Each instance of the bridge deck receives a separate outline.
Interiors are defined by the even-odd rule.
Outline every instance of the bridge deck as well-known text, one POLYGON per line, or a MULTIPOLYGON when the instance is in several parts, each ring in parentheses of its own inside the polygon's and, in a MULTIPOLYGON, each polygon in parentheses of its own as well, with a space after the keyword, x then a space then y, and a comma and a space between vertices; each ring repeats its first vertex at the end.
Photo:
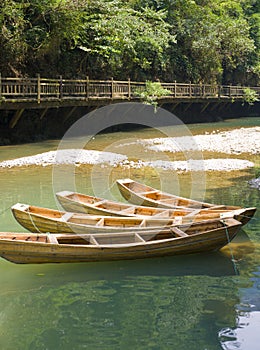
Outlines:
MULTIPOLYGON (((0 109, 40 108, 66 106, 103 105, 107 103, 112 103, 126 101, 140 101, 140 94, 145 88, 145 82, 121 81, 109 80, 103 81, 84 79, 86 80, 50 79, 42 78, 39 76, 36 78, 0 78, 0 109)), ((159 98, 159 102, 166 103, 189 102, 222 102, 242 100, 245 98, 245 87, 241 86, 230 86, 203 84, 180 83, 174 82, 172 83, 161 83, 162 87, 168 91, 167 96, 159 98)), ((249 87, 255 90, 260 98, 260 87, 249 87)))

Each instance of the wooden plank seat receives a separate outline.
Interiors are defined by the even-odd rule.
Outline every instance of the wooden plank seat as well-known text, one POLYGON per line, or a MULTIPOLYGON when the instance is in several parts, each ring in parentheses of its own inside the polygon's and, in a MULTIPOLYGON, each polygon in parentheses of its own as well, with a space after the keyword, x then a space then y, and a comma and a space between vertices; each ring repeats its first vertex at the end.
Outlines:
POLYGON ((216 210, 221 209, 227 207, 224 205, 215 205, 217 206, 209 207, 210 210, 216 210))
POLYGON ((145 241, 138 233, 135 233, 135 237, 136 237, 138 241, 142 242, 146 242, 145 241))
POLYGON ((96 241, 95 237, 92 236, 94 235, 90 235, 89 238, 90 243, 95 245, 99 245, 100 244, 96 241))
POLYGON ((160 199, 160 202, 164 203, 168 203, 174 205, 178 206, 176 205, 178 205, 178 200, 176 199, 170 198, 166 198, 164 199, 160 199))
POLYGON ((139 226, 141 227, 145 227, 146 225, 146 219, 143 219, 139 226))
POLYGON ((73 213, 67 212, 59 219, 62 221, 66 222, 70 220, 73 215, 73 213))
POLYGON ((200 213, 201 209, 195 209, 193 210, 189 213, 184 216, 185 217, 192 217, 200 213))
POLYGON ((55 235, 49 233, 47 237, 48 237, 48 239, 49 243, 56 244, 58 244, 58 241, 55 235))
POLYGON ((158 190, 155 190, 151 191, 140 192, 138 193, 142 195, 155 194, 159 194, 159 191, 158 190))
POLYGON ((171 231, 177 236, 181 237, 185 237, 189 235, 187 234, 183 231, 176 227, 171 227, 171 231))
POLYGON ((121 212, 124 213, 133 213, 134 215, 135 211, 135 208, 134 207, 130 207, 128 208, 122 209, 121 212))
POLYGON ((169 217, 170 215, 170 211, 167 209, 163 211, 155 214, 154 213, 153 217, 169 217))
POLYGON ((97 202, 95 202, 93 204, 93 206, 98 206, 103 204, 108 201, 105 199, 97 202))
POLYGON ((104 218, 101 218, 96 224, 96 226, 104 226, 104 218))

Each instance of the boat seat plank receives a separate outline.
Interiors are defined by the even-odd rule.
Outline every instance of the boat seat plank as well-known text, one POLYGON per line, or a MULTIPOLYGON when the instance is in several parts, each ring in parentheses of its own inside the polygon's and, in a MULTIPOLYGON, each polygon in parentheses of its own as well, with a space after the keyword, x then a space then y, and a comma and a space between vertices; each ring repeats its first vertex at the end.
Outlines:
POLYGON ((210 210, 214 210, 224 208, 227 206, 223 205, 217 205, 215 206, 209 207, 210 210))
POLYGON ((164 199, 160 199, 160 202, 167 203, 174 205, 177 205, 178 203, 178 199, 170 198, 166 198, 164 199))
POLYGON ((180 237, 185 237, 189 235, 187 234, 178 228, 176 227, 171 227, 171 231, 175 234, 180 237))
POLYGON ((121 212, 124 213, 133 213, 134 215, 135 211, 135 208, 133 207, 127 207, 129 208, 122 209, 121 212))
POLYGON ((106 199, 96 202, 93 203, 93 206, 98 206, 103 204, 107 202, 107 200, 106 199))
POLYGON ((95 245, 99 245, 94 236, 92 235, 90 235, 89 238, 91 244, 95 245))
POLYGON ((73 215, 74 214, 70 212, 66 212, 60 219, 62 221, 66 222, 70 220, 73 215))
POLYGON ((193 210, 184 216, 187 217, 192 217, 199 214, 201 210, 202 209, 195 209, 193 210))
POLYGON ((164 210, 161 212, 154 214, 153 217, 169 217, 170 216, 170 212, 167 208, 166 210, 164 210))
POLYGON ((56 244, 58 244, 58 240, 57 240, 56 236, 55 236, 52 234, 48 234, 48 237, 49 243, 56 244))
POLYGON ((151 194, 159 194, 159 191, 158 190, 155 190, 151 191, 140 192, 138 193, 144 195, 151 194))
POLYGON ((143 219, 140 224, 139 226, 141 227, 145 227, 146 225, 146 219, 143 219))
POLYGON ((104 218, 101 218, 96 224, 96 226, 104 226, 104 218))
POLYGON ((147 242, 137 233, 135 233, 135 237, 141 242, 147 242))

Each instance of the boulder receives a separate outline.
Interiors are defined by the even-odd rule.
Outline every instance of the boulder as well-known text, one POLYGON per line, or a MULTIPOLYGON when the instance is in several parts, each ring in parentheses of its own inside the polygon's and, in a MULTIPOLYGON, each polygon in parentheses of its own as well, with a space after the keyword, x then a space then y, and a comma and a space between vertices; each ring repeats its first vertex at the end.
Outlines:
POLYGON ((260 177, 258 177, 258 178, 250 180, 248 182, 251 187, 256 188, 260 190, 260 177))

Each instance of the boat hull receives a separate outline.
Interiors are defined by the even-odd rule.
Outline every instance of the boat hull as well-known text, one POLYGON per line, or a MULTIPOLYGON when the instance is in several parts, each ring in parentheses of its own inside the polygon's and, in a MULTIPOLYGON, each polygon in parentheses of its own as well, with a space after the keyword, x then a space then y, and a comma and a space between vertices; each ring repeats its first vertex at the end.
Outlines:
POLYGON ((200 209, 215 207, 216 205, 214 204, 192 200, 187 198, 176 196, 169 193, 163 192, 155 189, 151 187, 137 182, 130 179, 122 179, 117 181, 117 185, 122 195, 125 199, 131 203, 144 206, 148 206, 164 208, 173 209, 177 207, 200 209))
POLYGON ((123 197, 131 203, 138 205, 169 209, 173 209, 180 205, 186 208, 194 208, 206 210, 223 210, 232 211, 242 209, 244 210, 239 217, 237 215, 236 219, 242 222, 244 226, 254 215, 256 211, 256 207, 248 208, 244 208, 237 206, 219 205, 203 202, 198 201, 190 200, 186 198, 176 196, 171 194, 156 190, 150 187, 134 181, 130 179, 126 179, 124 180, 117 180, 117 184, 120 191, 123 197))
MULTIPOLYGON (((135 231, 136 232, 141 232, 150 229, 158 231, 166 227, 177 224, 175 218, 145 219, 137 217, 123 217, 93 216, 81 214, 60 212, 55 210, 26 205, 18 203, 12 207, 13 214, 18 223, 31 232, 42 233, 57 233, 61 232, 66 233, 75 233, 79 234, 96 233, 106 233, 129 232, 135 231), (66 221, 62 221, 62 215, 70 214, 71 218, 66 221)), ((191 217, 190 222, 191 224, 193 221, 191 217)))
MULTIPOLYGON (((19 241, 19 237, 14 240, 0 237, 0 256, 12 262, 25 264, 52 263, 96 262, 106 261, 140 259, 184 254, 199 253, 218 250, 230 242, 236 235, 241 224, 237 222, 231 226, 222 227, 208 231, 182 237, 166 239, 160 239, 156 241, 137 242, 124 244, 112 244, 114 243, 91 245, 61 244, 46 243, 39 241, 29 242, 31 241, 19 241)), ((117 240, 120 234, 116 234, 117 240)), ((94 238, 98 239, 97 234, 94 238)))
MULTIPOLYGON (((82 213, 93 215, 113 216, 122 217, 132 217, 139 216, 137 217, 164 218, 174 218, 180 222, 187 222, 204 220, 224 217, 226 215, 232 216, 229 210, 213 209, 209 208, 205 209, 200 209, 182 208, 184 209, 177 208, 171 209, 127 204, 113 201, 105 200, 87 195, 86 195, 64 191, 56 194, 59 201, 62 206, 66 211, 82 213)), ((234 218, 239 221, 244 225, 252 218, 257 208, 242 208, 234 210, 234 218)))

